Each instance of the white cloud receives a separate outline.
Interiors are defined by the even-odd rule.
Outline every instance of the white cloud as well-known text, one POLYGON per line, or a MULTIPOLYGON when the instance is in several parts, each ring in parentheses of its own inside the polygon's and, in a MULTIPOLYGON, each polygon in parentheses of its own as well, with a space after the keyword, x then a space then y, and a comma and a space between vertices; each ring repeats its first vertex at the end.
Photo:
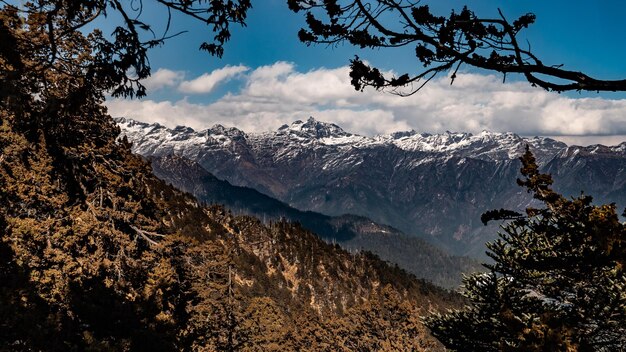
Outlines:
MULTIPOLYGON (((494 131, 511 131, 524 135, 568 136, 571 141, 577 136, 596 136, 594 141, 606 141, 614 144, 617 137, 601 137, 606 136, 626 135, 626 100, 612 100, 600 98, 571 98, 532 87, 525 82, 503 83, 500 76, 463 73, 458 75, 453 86, 446 76, 432 81, 424 89, 409 97, 400 97, 368 89, 364 92, 356 92, 350 84, 349 67, 321 68, 305 72, 298 72, 292 63, 278 62, 273 65, 259 67, 245 76, 243 85, 238 91, 226 94, 210 104, 194 104, 184 99, 174 102, 112 100, 107 103, 113 116, 133 117, 140 120, 158 122, 169 126, 186 125, 199 129, 206 128, 216 123, 237 127, 249 132, 259 132, 278 128, 282 124, 313 116, 320 120, 334 122, 350 132, 368 135, 411 129, 427 132, 459 131, 478 132, 484 129, 494 131)), ((245 66, 227 66, 183 84, 188 92, 208 92, 218 83, 248 70, 245 66)))
POLYGON ((279 62, 271 66, 260 67, 251 74, 247 84, 241 94, 242 96, 263 97, 270 99, 278 99, 298 104, 315 105, 335 104, 340 100, 345 100, 356 95, 350 83, 348 67, 342 67, 335 69, 322 68, 304 73, 296 72, 293 64, 279 62))
POLYGON ((160 68, 148 78, 142 81, 143 85, 148 89, 148 93, 167 87, 171 87, 176 86, 184 79, 184 72, 178 71, 173 71, 168 69, 160 68))
POLYGON ((180 91, 185 93, 196 94, 210 93, 219 83, 229 80, 249 70, 249 68, 243 65, 233 66, 228 65, 223 68, 217 69, 209 73, 206 73, 190 81, 184 81, 180 83, 179 88, 180 91))
POLYGON ((262 66, 254 70, 250 76, 251 81, 254 81, 266 79, 274 79, 278 77, 285 76, 294 72, 294 65, 291 63, 282 61, 278 61, 272 65, 262 66))

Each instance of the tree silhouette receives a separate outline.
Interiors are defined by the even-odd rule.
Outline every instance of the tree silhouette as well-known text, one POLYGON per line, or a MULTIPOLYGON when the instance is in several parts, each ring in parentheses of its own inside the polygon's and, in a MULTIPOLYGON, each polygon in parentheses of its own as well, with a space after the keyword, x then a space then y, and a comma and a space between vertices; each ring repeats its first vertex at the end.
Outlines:
MULTIPOLYGON (((485 265, 490 272, 469 277, 465 282, 465 292, 471 303, 466 309, 431 317, 427 323, 434 335, 449 349, 463 351, 622 351, 626 345, 626 276, 624 262, 626 258, 625 225, 619 221, 614 204, 593 206, 590 197, 583 195, 573 199, 567 199, 551 189, 552 178, 548 175, 539 173, 535 160, 528 149, 521 159, 523 164, 521 171, 525 178, 517 181, 535 197, 545 208, 527 208, 525 217, 518 214, 503 229, 499 239, 487 245, 495 264, 485 265)), ((501 211, 489 214, 491 219, 512 219, 509 213, 501 211)))
POLYGON ((521 74, 534 86, 538 86, 550 91, 626 91, 626 80, 605 80, 593 78, 582 72, 566 70, 560 65, 545 64, 531 49, 530 43, 520 42, 519 34, 535 22, 535 15, 530 12, 511 21, 499 10, 499 16, 494 18, 481 17, 466 6, 460 11, 452 11, 449 16, 439 16, 432 13, 428 5, 422 1, 406 0, 287 0, 290 7, 294 12, 305 11, 308 29, 300 29, 299 39, 306 44, 319 43, 332 45, 346 42, 362 48, 382 48, 413 47, 416 58, 424 69, 415 74, 406 73, 396 77, 387 77, 380 70, 365 63, 357 57, 351 61, 351 75, 353 85, 358 91, 369 85, 377 89, 390 88, 397 94, 408 95, 415 93, 438 74, 453 71, 451 78, 453 83, 460 66, 465 65, 502 73, 506 79, 508 73, 521 74), (408 92, 398 88, 409 86, 408 92))

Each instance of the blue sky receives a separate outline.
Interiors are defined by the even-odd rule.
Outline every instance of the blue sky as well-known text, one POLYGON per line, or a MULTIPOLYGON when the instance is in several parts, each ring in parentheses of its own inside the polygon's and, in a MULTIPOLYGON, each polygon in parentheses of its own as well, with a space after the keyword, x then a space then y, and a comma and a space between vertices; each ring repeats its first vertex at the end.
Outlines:
MULTIPOLYGON (((175 18, 172 31, 189 30, 149 54, 155 76, 146 82, 150 89, 149 96, 140 101, 110 100, 108 104, 113 115, 124 115, 146 121, 156 121, 171 126, 183 124, 202 129, 217 123, 236 126, 248 131, 263 131, 312 115, 320 119, 338 123, 348 130, 363 134, 387 133, 399 129, 413 129, 429 132, 451 130, 477 132, 483 129, 515 132, 528 135, 550 135, 581 144, 596 142, 615 144, 626 134, 626 102, 624 93, 571 93, 560 95, 545 92, 510 77, 505 85, 498 75, 466 67, 453 87, 445 76, 411 98, 400 98, 376 91, 357 92, 345 86, 348 82, 346 65, 355 54, 384 69, 396 72, 414 71, 417 64, 411 49, 358 50, 346 44, 338 47, 306 46, 297 40, 297 31, 304 25, 303 16, 288 11, 285 0, 253 0, 246 28, 235 28, 222 60, 197 50, 203 35, 210 35, 205 28, 184 18, 175 18)), ((433 12, 445 14, 466 4, 481 16, 497 16, 498 6, 510 20, 526 12, 535 12, 538 21, 526 31, 526 38, 545 63, 557 64, 603 78, 626 78, 626 45, 622 44, 626 23, 622 19, 626 5, 619 1, 497 1, 493 0, 467 1, 421 1, 429 4, 433 12)), ((146 6, 145 20, 158 24, 164 17, 159 9, 146 6)))

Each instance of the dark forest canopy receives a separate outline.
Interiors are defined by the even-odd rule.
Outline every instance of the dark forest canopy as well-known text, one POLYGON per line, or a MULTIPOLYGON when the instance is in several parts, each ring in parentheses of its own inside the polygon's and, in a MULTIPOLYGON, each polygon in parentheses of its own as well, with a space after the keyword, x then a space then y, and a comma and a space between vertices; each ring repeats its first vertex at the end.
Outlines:
POLYGON ((353 85, 357 91, 369 86, 379 89, 388 88, 401 95, 409 95, 415 93, 438 74, 452 72, 451 79, 453 83, 459 69, 464 65, 502 73, 505 79, 507 74, 521 74, 530 84, 552 91, 626 91, 626 80, 605 80, 593 78, 582 72, 566 70, 560 65, 546 64, 532 49, 530 43, 520 40, 520 34, 535 22, 536 17, 532 12, 510 20, 499 9, 496 18, 484 17, 472 11, 471 4, 448 14, 433 13, 428 6, 429 1, 383 0, 288 0, 290 8, 296 12, 304 12, 308 28, 299 32, 299 39, 306 44, 328 44, 333 45, 346 42, 361 48, 382 48, 391 52, 394 48, 413 47, 416 61, 415 71, 403 74, 397 77, 387 77, 379 69, 370 66, 357 57, 351 61, 351 76, 353 85))

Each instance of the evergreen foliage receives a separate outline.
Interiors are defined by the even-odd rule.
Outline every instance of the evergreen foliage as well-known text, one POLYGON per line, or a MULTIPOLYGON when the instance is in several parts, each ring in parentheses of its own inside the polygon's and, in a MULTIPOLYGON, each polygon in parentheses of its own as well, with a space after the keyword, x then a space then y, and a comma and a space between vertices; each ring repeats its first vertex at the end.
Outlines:
POLYGON ((539 172, 533 154, 528 150, 521 158, 523 179, 518 180, 519 185, 526 188, 543 207, 526 209, 525 216, 505 211, 498 211, 488 214, 491 219, 509 219, 496 241, 488 244, 489 254, 495 262, 486 266, 491 272, 466 278, 465 293, 471 303, 467 308, 433 316, 427 322, 433 333, 447 348, 460 351, 623 351, 626 347, 626 276, 624 270, 626 255, 626 225, 620 222, 614 205, 593 205, 591 196, 583 195, 569 200, 551 189, 551 176, 539 172))

